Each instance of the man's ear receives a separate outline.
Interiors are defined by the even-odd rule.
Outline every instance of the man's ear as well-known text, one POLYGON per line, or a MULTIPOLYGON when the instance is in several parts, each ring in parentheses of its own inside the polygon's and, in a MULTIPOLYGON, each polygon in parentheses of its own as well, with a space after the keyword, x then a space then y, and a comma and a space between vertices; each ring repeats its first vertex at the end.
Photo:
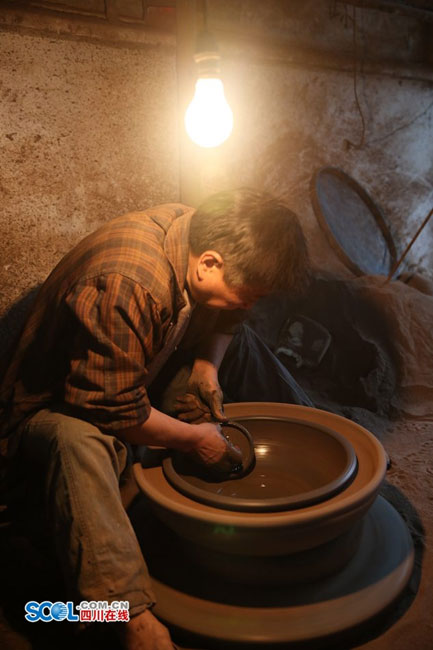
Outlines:
POLYGON ((197 267, 197 271, 199 279, 201 279, 201 275, 205 273, 212 272, 217 269, 222 269, 223 265, 223 258, 217 251, 207 250, 202 253, 199 257, 197 267))

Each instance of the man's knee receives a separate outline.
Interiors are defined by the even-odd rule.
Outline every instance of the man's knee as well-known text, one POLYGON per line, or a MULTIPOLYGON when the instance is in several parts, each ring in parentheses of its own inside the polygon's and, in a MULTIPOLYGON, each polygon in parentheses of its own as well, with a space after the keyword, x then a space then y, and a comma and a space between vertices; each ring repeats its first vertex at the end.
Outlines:
POLYGON ((64 414, 53 410, 44 409, 33 416, 25 429, 24 436, 26 443, 32 446, 39 445, 43 448, 51 449, 52 450, 61 447, 69 447, 84 444, 90 439, 96 437, 101 437, 103 434, 93 425, 87 422, 64 414))
POLYGON ((97 427, 86 421, 68 415, 59 411, 46 409, 35 414, 29 422, 23 434, 21 445, 21 455, 26 463, 30 462, 41 467, 55 466, 59 462, 62 467, 73 466, 81 469, 85 467, 90 471, 98 472, 102 468, 111 467, 119 478, 128 461, 128 451, 126 446, 114 436, 102 433, 97 427))
POLYGON ((103 462, 111 462, 117 472, 121 472, 127 461, 127 450, 124 444, 113 436, 104 434, 95 426, 88 422, 54 410, 45 409, 35 414, 29 422, 23 434, 21 445, 21 452, 32 462, 45 462, 49 459, 66 456, 77 461, 81 459, 92 457, 97 458, 103 462))

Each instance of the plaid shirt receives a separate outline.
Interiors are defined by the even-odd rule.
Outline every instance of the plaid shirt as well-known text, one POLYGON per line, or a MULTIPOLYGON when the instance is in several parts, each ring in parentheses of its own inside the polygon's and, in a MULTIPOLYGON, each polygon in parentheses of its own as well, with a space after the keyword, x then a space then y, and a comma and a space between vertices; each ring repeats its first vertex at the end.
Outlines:
MULTIPOLYGON (((0 386, 0 423, 2 435, 8 434, 35 412, 51 404, 66 404, 75 416, 90 421, 104 431, 111 432, 136 425, 146 420, 151 409, 146 389, 147 366, 164 346, 165 335, 185 302, 183 296, 189 255, 188 234, 193 209, 180 204, 167 204, 141 212, 136 212, 114 219, 87 237, 65 256, 41 287, 14 354, 0 386)), ((229 331, 222 315, 218 329, 229 331)))

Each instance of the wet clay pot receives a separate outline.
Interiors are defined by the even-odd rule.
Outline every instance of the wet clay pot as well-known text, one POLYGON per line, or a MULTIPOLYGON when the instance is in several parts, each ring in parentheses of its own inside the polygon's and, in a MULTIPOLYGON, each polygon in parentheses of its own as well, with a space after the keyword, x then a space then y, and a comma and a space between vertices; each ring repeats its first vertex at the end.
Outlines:
MULTIPOLYGON (((343 437, 349 444, 357 459, 357 468, 337 493, 332 488, 320 502, 289 509, 266 512, 247 512, 243 510, 227 510, 197 501, 177 490, 167 479, 161 467, 142 468, 138 465, 134 466, 135 476, 142 491, 147 495, 156 514, 163 522, 183 539, 220 554, 259 556, 280 556, 303 552, 326 544, 332 540, 342 539, 369 509, 376 497, 386 470, 385 452, 376 438, 360 425, 331 413, 307 407, 276 403, 239 403, 226 405, 226 415, 232 420, 238 420, 248 427, 248 418, 257 451, 269 443, 266 432, 266 419, 272 420, 272 426, 287 431, 288 423, 298 428, 307 426, 314 431, 330 430, 343 437), (250 425, 253 421, 260 424, 257 429, 250 425)), ((318 441, 321 435, 309 436, 305 429, 305 441, 298 437, 299 464, 303 467, 301 474, 317 475, 320 461, 317 455, 308 452, 313 440, 318 441), (314 465, 307 470, 305 462, 308 456, 314 465)), ((295 499, 302 500, 302 492, 311 492, 333 484, 346 466, 344 460, 335 475, 326 471, 321 486, 308 481, 304 491, 296 487, 295 499)), ((281 471, 281 460, 287 452, 284 443, 284 436, 280 436, 281 450, 274 449, 276 468, 281 471)), ((265 470, 272 474, 272 464, 265 470)), ((286 460, 294 466, 292 456, 286 460)), ((233 482, 241 484, 247 477, 233 482)))
POLYGON ((245 549, 245 553, 241 555, 219 552, 179 538, 177 548, 181 547, 183 556, 190 566, 209 576, 213 580, 224 581, 232 586, 236 585, 264 587, 289 587, 312 583, 337 573, 351 560, 358 550, 361 537, 362 520, 355 523, 347 532, 328 542, 310 549, 284 555, 274 555, 266 556, 249 554, 249 549, 245 549))
POLYGON ((346 487, 356 477, 357 459, 353 446, 345 437, 329 428, 297 418, 281 417, 247 416, 222 426, 224 431, 230 430, 230 440, 243 451, 245 471, 232 473, 228 478, 213 475, 202 466, 188 459, 184 454, 177 453, 163 460, 163 470, 166 477, 177 490, 196 501, 228 510, 253 512, 266 512, 281 511, 304 507, 326 500, 346 487))
MULTIPOLYGON (((164 556, 160 568, 153 561, 149 566, 157 601, 154 611, 156 616, 175 631, 182 630, 187 646, 223 650, 229 648, 266 650, 270 648, 305 647, 304 641, 315 643, 308 648, 330 648, 355 647, 359 640, 359 626, 375 622, 379 613, 393 603, 408 583, 414 563, 413 545, 408 530, 399 514, 379 495, 363 519, 355 525, 359 547, 346 564, 334 573, 292 586, 283 582, 259 585, 228 581, 228 572, 219 576, 205 569, 196 570, 176 543, 164 556)), ((240 556, 231 555, 231 566, 236 572, 240 556)), ((250 557, 249 570, 254 571, 260 562, 250 557)), ((281 555, 262 560, 281 560, 281 555)), ((325 555, 319 565, 327 562, 325 555)), ((310 572, 308 563, 303 567, 310 572)))
MULTIPOLYGON (((180 631, 198 647, 225 649, 229 647, 246 648, 299 647, 298 643, 327 640, 341 633, 348 634, 355 630, 352 642, 356 641, 356 626, 376 620, 379 613, 393 603, 408 583, 414 563, 413 545, 405 523, 393 507, 377 494, 386 470, 386 456, 381 444, 364 428, 342 417, 312 408, 275 403, 244 403, 227 405, 227 417, 249 427, 253 436, 257 460, 255 468, 248 474, 226 485, 226 496, 234 500, 243 491, 242 482, 251 481, 239 501, 260 498, 253 492, 270 489, 266 500, 289 498, 287 510, 254 511, 227 509, 201 502, 176 489, 159 466, 149 467, 133 466, 137 482, 148 498, 156 515, 146 522, 146 540, 156 542, 144 551, 156 596, 155 615, 175 631, 180 631), (319 490, 319 500, 305 499, 305 495, 319 490), (286 467, 294 480, 291 484, 285 473, 286 467), (324 441, 329 430, 335 435, 324 441), (339 445, 340 435, 348 445, 339 445), (297 434, 291 437, 288 426, 297 434), (317 449, 310 450, 313 440, 317 449)), ((199 489, 208 492, 221 489, 221 483, 199 479, 199 489)), ((189 480, 189 473, 178 467, 183 478, 189 480)))

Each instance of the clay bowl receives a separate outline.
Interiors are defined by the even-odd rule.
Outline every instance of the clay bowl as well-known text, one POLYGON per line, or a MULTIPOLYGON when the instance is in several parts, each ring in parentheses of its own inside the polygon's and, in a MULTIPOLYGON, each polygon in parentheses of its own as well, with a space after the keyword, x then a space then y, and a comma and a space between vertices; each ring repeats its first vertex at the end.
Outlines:
POLYGON ((262 512, 280 511, 303 507, 325 500, 344 488, 356 476, 357 460, 353 447, 345 437, 329 428, 292 418, 250 416, 235 420, 235 424, 241 429, 230 428, 230 440, 241 448, 244 458, 248 455, 248 450, 243 431, 248 430, 255 449, 255 466, 249 471, 238 475, 233 473, 229 480, 214 476, 182 454, 177 453, 163 461, 164 474, 171 484, 186 496, 205 504, 235 511, 262 512))
POLYGON ((260 403, 252 402, 226 405, 226 415, 232 420, 244 420, 251 417, 266 418, 286 418, 303 424, 307 422, 312 426, 325 427, 344 437, 352 446, 358 460, 358 469, 354 478, 339 492, 320 502, 290 510, 263 512, 230 511, 198 502, 176 490, 165 477, 161 466, 144 468, 137 464, 133 467, 138 485, 147 496, 157 516, 181 537, 194 543, 222 553, 263 556, 284 555, 314 548, 346 533, 369 509, 376 497, 386 470, 386 458, 382 445, 374 436, 361 426, 340 416, 314 408, 278 403, 260 403))

